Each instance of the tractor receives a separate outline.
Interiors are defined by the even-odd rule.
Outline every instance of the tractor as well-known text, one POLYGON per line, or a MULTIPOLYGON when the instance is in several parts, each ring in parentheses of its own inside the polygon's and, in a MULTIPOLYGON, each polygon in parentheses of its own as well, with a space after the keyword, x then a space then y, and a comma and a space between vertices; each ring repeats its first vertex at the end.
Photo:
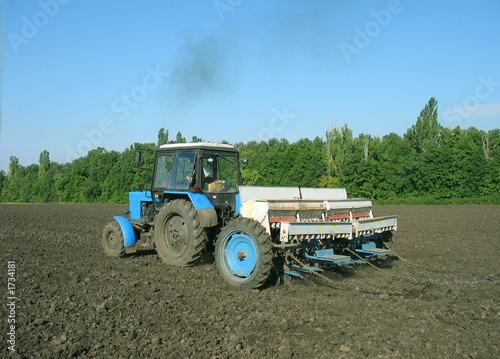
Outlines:
MULTIPOLYGON (((117 216, 104 228, 102 239, 104 250, 109 257, 119 257, 136 252, 139 247, 154 247, 161 260, 170 265, 190 266, 196 263, 208 248, 214 248, 215 263, 220 277, 229 287, 239 290, 257 289, 265 285, 274 272, 285 278, 302 277, 304 273, 320 271, 324 268, 363 263, 371 259, 383 259, 392 253, 383 245, 397 228, 397 216, 373 217, 371 200, 348 198, 344 188, 267 187, 243 186, 239 163, 247 162, 231 144, 201 143, 164 144, 156 150, 150 189, 129 192, 129 207, 123 216, 117 216)), ((140 166, 141 156, 140 151, 136 155, 136 164, 140 166)))

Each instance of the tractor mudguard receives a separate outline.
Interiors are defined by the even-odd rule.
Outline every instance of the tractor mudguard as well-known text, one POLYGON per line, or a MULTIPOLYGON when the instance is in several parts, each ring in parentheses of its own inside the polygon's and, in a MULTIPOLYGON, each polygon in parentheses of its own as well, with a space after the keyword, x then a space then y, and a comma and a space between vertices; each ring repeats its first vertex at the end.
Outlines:
POLYGON ((120 216, 114 216, 113 218, 117 221, 120 226, 124 239, 124 246, 127 247, 132 247, 136 244, 135 238, 135 234, 132 226, 128 219, 125 218, 120 216))
POLYGON ((195 209, 199 210, 206 209, 212 209, 214 208, 212 204, 204 194, 200 193, 197 193, 189 192, 187 194, 190 200, 193 204, 195 208, 195 209))
POLYGON ((198 212, 200 223, 202 227, 212 227, 218 224, 217 214, 212 204, 204 194, 200 193, 187 192, 175 191, 164 191, 165 194, 169 194, 187 196, 189 200, 193 205, 198 212))

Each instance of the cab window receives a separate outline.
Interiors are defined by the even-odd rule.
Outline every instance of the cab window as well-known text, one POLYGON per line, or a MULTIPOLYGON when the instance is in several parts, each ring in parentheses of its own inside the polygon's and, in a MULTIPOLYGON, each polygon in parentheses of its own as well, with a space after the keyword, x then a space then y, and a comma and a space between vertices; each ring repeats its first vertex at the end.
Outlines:
POLYGON ((237 191, 237 169, 236 158, 235 156, 214 154, 207 154, 202 157, 202 178, 201 183, 203 191, 212 192, 220 192, 222 191, 226 192, 237 191))
POLYGON ((176 156, 173 169, 169 183, 167 188, 176 189, 188 189, 191 180, 194 175, 193 170, 194 169, 195 153, 193 152, 181 152, 176 156))
POLYGON ((167 188, 170 179, 172 174, 174 161, 173 160, 174 157, 172 153, 168 155, 162 155, 158 156, 157 164, 156 169, 155 175, 154 186, 158 188, 167 188))

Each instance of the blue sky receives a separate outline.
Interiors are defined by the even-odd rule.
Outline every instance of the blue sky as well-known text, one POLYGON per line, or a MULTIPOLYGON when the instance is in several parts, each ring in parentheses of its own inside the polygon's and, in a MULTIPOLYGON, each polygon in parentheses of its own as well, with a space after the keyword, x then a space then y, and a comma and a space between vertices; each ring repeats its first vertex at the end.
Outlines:
POLYGON ((193 135, 212 142, 226 140, 233 143, 284 137, 292 142, 302 138, 324 137, 328 127, 347 123, 356 135, 363 133, 382 136, 391 132, 401 135, 411 126, 430 97, 438 99, 440 123, 448 127, 474 127, 486 130, 500 127, 500 2, 496 0, 476 1, 386 0, 382 1, 216 0, 178 1, 156 0, 131 1, 63 0, 0 0, 0 18, 3 37, 1 95, 0 169, 8 171, 9 156, 15 155, 23 166, 38 162, 40 152, 48 149, 52 161, 63 162, 70 161, 96 147, 122 151, 135 142, 156 142, 158 130, 164 127, 173 139, 179 130, 189 141, 193 135))

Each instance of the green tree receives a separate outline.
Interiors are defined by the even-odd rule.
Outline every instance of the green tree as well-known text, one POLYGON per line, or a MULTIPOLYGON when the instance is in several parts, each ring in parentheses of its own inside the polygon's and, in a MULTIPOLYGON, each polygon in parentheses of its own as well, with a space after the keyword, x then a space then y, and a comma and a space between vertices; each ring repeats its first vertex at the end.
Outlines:
MULTIPOLYGON (((292 143, 285 139, 272 138, 267 141, 242 143, 235 144, 242 157, 247 157, 249 163, 241 164, 242 175, 246 185, 321 187, 346 187, 350 196, 372 198, 390 203, 460 203, 471 199, 475 203, 500 203, 500 130, 481 131, 473 127, 466 129, 441 127, 437 121, 437 102, 432 98, 421 112, 416 123, 402 136, 392 133, 380 138, 362 134, 355 139, 346 124, 336 129, 328 127, 326 141, 318 137, 312 140, 304 138, 292 143)), ((140 184, 150 185, 156 143, 135 143, 121 153, 100 148, 89 151, 87 155, 65 164, 51 163, 48 151, 40 153, 39 163, 23 167, 16 156, 10 156, 9 173, 0 171, 0 200, 14 202, 100 202, 127 203, 129 191, 138 189, 140 184), (141 169, 134 165, 135 152, 138 148, 143 150, 141 169)), ((175 141, 168 141, 168 130, 161 129, 158 134, 158 143, 184 143, 185 139, 179 131, 175 141)), ((192 142, 204 141, 193 135, 192 142)))
POLYGON ((415 124, 407 131, 405 136, 410 142, 417 155, 424 153, 424 154, 428 153, 438 146, 442 127, 438 121, 438 109, 437 102, 433 96, 422 110, 419 115, 415 124))
POLYGON ((55 200, 54 195, 55 191, 54 186, 54 180, 53 182, 54 173, 51 169, 52 165, 50 161, 50 156, 48 151, 44 150, 40 154, 39 158, 38 175, 35 185, 37 195, 36 202, 51 202, 55 200))
POLYGON ((337 178, 335 178, 330 175, 322 175, 318 180, 318 186, 324 188, 336 188, 340 186, 340 180, 337 178))
POLYGON ((6 182, 6 173, 2 170, 0 170, 0 198, 1 200, 1 195, 3 187, 6 182))
MULTIPOLYGON (((289 145, 282 162, 288 164, 289 169, 282 178, 280 185, 310 187, 318 187, 320 177, 327 174, 325 150, 325 143, 318 136, 312 141, 306 138, 298 141, 289 145)), ((281 171, 281 167, 276 167, 277 171, 281 171)))
POLYGON ((17 157, 15 156, 10 156, 9 170, 8 177, 10 181, 12 181, 16 180, 21 169, 21 166, 19 165, 19 161, 17 157))
POLYGON ((391 133, 383 137, 374 156, 378 161, 380 172, 383 173, 383 180, 388 189, 385 198, 397 198, 407 196, 414 192, 413 176, 417 166, 415 161, 416 157, 409 141, 401 137, 395 133, 391 133))
POLYGON ((488 138, 487 145, 483 142, 483 149, 486 155, 486 166, 481 185, 479 187, 480 194, 484 197, 497 198, 497 201, 500 202, 500 129, 496 129, 488 131, 487 136, 488 138))
POLYGON ((158 147, 164 144, 168 143, 169 132, 167 129, 165 132, 164 128, 161 128, 158 133, 158 147))
POLYGON ((41 152, 39 158, 39 173, 40 175, 44 175, 49 169, 50 165, 50 156, 48 151, 46 150, 45 150, 41 152))
POLYGON ((352 130, 348 128, 347 124, 342 125, 337 128, 329 127, 326 133, 326 150, 327 168, 328 174, 333 176, 335 178, 339 178, 342 176, 345 163, 349 160, 353 153, 353 143, 352 130))
POLYGON ((192 136, 191 144, 192 143, 194 143, 205 142, 203 138, 200 138, 196 136, 192 136))
POLYGON ((186 141, 185 137, 183 137, 180 131, 179 131, 176 136, 176 141, 175 139, 174 143, 186 143, 186 141))

